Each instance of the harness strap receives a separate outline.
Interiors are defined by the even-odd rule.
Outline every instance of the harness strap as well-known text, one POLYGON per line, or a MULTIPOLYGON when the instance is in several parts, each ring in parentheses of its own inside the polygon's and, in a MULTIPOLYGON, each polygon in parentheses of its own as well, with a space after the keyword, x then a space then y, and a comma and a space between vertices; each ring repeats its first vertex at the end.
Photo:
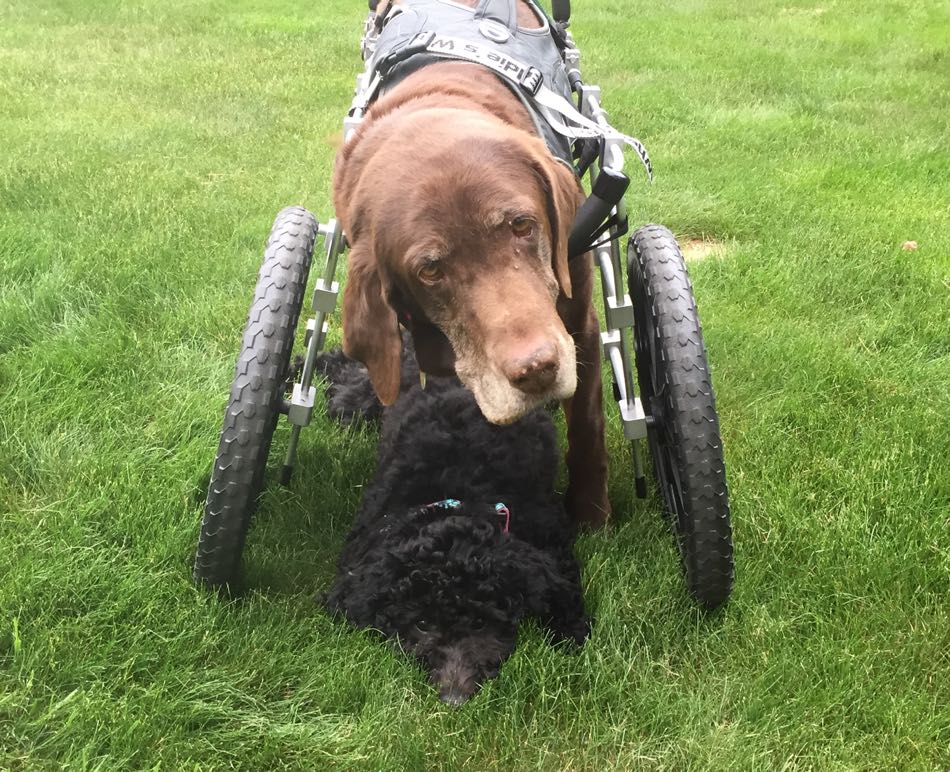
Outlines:
POLYGON ((573 140, 588 138, 618 139, 632 148, 637 155, 645 169, 649 180, 653 180, 652 164, 645 147, 638 139, 622 133, 610 126, 603 127, 582 115, 570 102, 543 85, 534 96, 536 102, 545 118, 556 131, 573 140))
POLYGON ((477 63, 487 67, 525 92, 555 131, 572 140, 590 138, 618 140, 631 147, 640 159, 651 182, 653 178, 652 165, 645 147, 640 141, 609 126, 603 126, 583 116, 571 102, 544 85, 542 73, 536 67, 525 64, 495 50, 464 39, 423 30, 417 34, 403 47, 379 62, 377 73, 384 78, 391 67, 414 54, 425 51, 437 57, 477 63))

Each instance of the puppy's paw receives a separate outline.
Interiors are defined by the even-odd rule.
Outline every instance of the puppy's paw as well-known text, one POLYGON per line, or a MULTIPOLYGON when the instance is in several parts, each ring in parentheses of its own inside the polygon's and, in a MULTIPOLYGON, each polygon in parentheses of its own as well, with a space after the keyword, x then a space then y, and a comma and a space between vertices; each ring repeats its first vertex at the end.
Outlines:
POLYGON ((588 616, 584 616, 578 619, 557 621, 553 620, 549 627, 551 633, 555 644, 564 643, 570 644, 574 647, 578 648, 582 647, 590 635, 591 629, 591 622, 588 616))

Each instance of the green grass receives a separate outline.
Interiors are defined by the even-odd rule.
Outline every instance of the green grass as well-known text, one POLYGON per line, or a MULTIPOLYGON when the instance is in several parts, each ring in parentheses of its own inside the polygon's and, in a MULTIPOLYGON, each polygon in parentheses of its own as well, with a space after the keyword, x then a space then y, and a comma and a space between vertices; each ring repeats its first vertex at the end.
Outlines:
POLYGON ((687 601, 657 500, 636 501, 616 416, 611 414, 613 529, 579 541, 594 635, 580 655, 553 650, 530 628, 499 678, 460 711, 441 706, 419 670, 379 642, 331 621, 313 600, 324 587, 373 461, 373 436, 339 430, 321 418, 305 436, 294 490, 268 489, 246 554, 252 593, 228 605, 192 588, 189 565, 224 401, 264 238, 278 209, 297 202, 328 217, 330 169, 356 70, 362 3, 8 0, 0 5, 0 768, 274 767, 393 769, 928 769, 950 767, 950 144, 949 9, 943 2, 577 2, 575 30, 589 79, 602 85, 614 124, 645 140, 658 172, 653 187, 634 182, 635 221, 665 221, 679 236, 721 241, 722 255, 691 265, 716 380, 731 486, 737 567, 734 601, 723 613, 706 618, 687 601))

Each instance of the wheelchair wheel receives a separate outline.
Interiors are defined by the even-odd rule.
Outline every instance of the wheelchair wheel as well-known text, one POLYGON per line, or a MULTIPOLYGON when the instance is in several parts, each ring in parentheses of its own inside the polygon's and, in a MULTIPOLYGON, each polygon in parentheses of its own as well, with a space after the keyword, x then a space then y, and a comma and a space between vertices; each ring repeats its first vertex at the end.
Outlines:
POLYGON ((634 344, 637 375, 643 407, 648 417, 648 441, 657 483, 675 533, 688 588, 695 599, 709 610, 724 604, 731 591, 734 573, 730 515, 722 446, 714 394, 697 310, 685 262, 673 234, 663 226, 648 225, 635 232, 628 243, 628 282, 635 315, 634 344))
POLYGON ((268 239, 238 359, 207 496, 193 569, 194 582, 202 585, 220 587, 236 583, 247 530, 262 487, 268 453, 283 401, 291 354, 318 228, 315 217, 303 207, 289 207, 278 214, 268 239))

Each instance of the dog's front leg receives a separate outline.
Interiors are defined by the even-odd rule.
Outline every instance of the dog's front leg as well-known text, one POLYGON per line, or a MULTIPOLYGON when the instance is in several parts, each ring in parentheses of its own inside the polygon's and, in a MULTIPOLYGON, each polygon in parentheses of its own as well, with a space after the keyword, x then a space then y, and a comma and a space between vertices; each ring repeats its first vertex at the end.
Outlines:
MULTIPOLYGON (((607 493, 607 481, 608 469, 603 408, 599 323, 591 301, 592 271, 588 263, 575 279, 573 270, 574 299, 560 301, 562 316, 574 340, 577 360, 577 385, 574 395, 562 402, 567 424, 568 451, 566 459, 569 477, 566 504, 568 511, 577 523, 592 528, 602 527, 608 521, 611 511, 607 493)), ((578 258, 577 263, 583 262, 586 258, 578 258)))
POLYGON ((552 635, 555 642, 569 642, 581 647, 590 635, 591 623, 584 606, 579 568, 572 553, 568 551, 562 558, 556 561, 556 566, 549 576, 544 605, 537 615, 543 625, 552 635))

